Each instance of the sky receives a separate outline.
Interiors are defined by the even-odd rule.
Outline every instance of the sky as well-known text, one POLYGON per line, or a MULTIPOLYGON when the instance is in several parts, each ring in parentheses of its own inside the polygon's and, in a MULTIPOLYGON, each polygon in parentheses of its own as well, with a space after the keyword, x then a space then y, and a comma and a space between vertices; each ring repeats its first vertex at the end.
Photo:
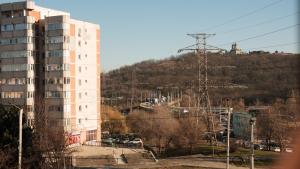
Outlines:
MULTIPOLYGON (((195 43, 195 40, 185 34, 189 33, 215 33, 216 35, 206 40, 208 44, 229 50, 232 42, 238 42, 238 44, 244 51, 255 50, 284 51, 288 52, 299 53, 299 36, 298 32, 299 28, 299 12, 297 0, 188 0, 35 0, 35 3, 40 6, 70 12, 72 18, 91 22, 99 24, 101 28, 101 61, 102 71, 106 72, 123 66, 150 59, 162 59, 178 55, 177 50, 195 43), (259 36, 258 38, 246 40, 243 39, 259 36), (264 36, 260 36, 269 32, 274 32, 264 36)), ((16 0, 0 0, 0 2, 12 2, 16 0)))

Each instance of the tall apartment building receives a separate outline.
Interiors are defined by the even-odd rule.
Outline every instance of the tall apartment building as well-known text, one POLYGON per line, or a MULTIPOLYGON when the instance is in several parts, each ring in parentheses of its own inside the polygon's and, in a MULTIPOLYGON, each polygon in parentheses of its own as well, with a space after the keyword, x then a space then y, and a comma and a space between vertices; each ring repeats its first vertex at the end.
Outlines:
POLYGON ((0 101, 2 105, 13 103, 23 108, 29 123, 34 119, 35 111, 42 111, 48 116, 51 126, 60 128, 76 138, 80 138, 80 142, 92 140, 100 140, 101 136, 100 113, 100 29, 99 25, 77 20, 71 18, 69 13, 45 8, 38 6, 32 1, 0 4, 0 93, 0 101))

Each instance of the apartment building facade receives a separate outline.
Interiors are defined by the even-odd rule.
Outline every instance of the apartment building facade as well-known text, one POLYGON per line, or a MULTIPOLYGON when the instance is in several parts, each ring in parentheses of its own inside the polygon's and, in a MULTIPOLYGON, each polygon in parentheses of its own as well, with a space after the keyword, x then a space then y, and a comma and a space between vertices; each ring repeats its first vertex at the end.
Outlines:
POLYGON ((19 2, 0 4, 0 23, 1 27, 0 34, 0 98, 1 104, 14 104, 23 107, 30 126, 35 117, 35 111, 41 111, 46 115, 51 126, 61 128, 71 137, 77 138, 75 142, 82 142, 101 139, 100 103, 100 29, 99 25, 77 20, 71 18, 69 13, 45 8, 38 6, 32 1, 25 2, 19 2))

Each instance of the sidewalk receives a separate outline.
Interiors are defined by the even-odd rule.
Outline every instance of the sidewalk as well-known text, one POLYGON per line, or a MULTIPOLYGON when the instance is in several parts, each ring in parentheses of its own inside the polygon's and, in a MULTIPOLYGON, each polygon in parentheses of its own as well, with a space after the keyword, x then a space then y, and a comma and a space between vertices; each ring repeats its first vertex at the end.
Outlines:
POLYGON ((142 149, 137 149, 133 150, 128 148, 121 148, 107 147, 89 146, 79 146, 81 147, 77 147, 75 152, 71 154, 74 156, 82 156, 80 157, 89 156, 96 156, 109 155, 113 155, 113 152, 117 153, 115 154, 120 154, 124 153, 125 154, 131 154, 138 153, 134 151, 142 151, 144 150, 142 149))

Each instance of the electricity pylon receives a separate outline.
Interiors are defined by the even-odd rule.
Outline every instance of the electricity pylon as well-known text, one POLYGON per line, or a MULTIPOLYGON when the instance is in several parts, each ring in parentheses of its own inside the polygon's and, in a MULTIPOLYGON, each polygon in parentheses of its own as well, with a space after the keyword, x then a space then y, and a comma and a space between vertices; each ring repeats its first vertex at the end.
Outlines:
POLYGON ((206 39, 210 37, 216 35, 214 34, 201 33, 198 33, 194 34, 188 34, 186 35, 190 36, 196 40, 196 43, 194 44, 178 50, 179 53, 183 51, 194 51, 198 59, 198 92, 197 105, 198 109, 197 114, 197 124, 198 122, 198 113, 202 113, 203 116, 204 114, 207 129, 208 133, 213 134, 213 135, 210 139, 211 143, 214 141, 216 141, 216 137, 214 125, 214 119, 213 114, 211 110, 211 105, 209 97, 208 86, 209 81, 208 80, 208 74, 207 53, 209 51, 215 51, 219 52, 224 51, 223 49, 210 45, 206 44, 206 39))

